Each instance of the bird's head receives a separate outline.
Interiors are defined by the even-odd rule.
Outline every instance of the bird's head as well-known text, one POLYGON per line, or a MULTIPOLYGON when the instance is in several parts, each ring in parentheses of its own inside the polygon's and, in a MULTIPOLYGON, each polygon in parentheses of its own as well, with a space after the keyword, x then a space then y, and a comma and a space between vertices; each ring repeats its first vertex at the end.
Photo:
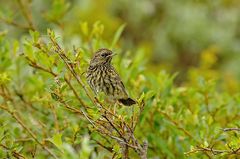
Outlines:
POLYGON ((113 56, 117 54, 115 54, 110 50, 105 48, 101 48, 103 49, 100 49, 97 51, 96 52, 91 60, 90 65, 92 66, 96 66, 101 65, 110 64, 113 56))

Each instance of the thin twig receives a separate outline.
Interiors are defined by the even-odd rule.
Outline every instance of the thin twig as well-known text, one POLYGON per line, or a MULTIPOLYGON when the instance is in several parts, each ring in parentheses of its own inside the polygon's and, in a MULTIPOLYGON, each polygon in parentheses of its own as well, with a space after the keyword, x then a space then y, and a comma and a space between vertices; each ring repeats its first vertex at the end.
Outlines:
POLYGON ((57 156, 42 143, 41 143, 32 131, 25 125, 20 117, 13 111, 12 111, 5 106, 1 105, 0 106, 1 109, 6 111, 7 112, 21 125, 28 133, 39 145, 51 155, 55 158, 57 159, 57 156))
POLYGON ((78 109, 71 107, 63 100, 58 100, 63 104, 64 104, 65 107, 71 111, 77 113, 84 115, 84 116, 89 122, 90 123, 95 127, 96 127, 96 126, 90 118, 89 118, 84 110, 80 109, 80 112, 78 109))
POLYGON ((15 151, 12 151, 10 150, 12 149, 0 143, 0 147, 4 148, 6 150, 11 151, 11 152, 14 157, 18 159, 26 159, 23 155, 15 151))
POLYGON ((25 56, 26 60, 28 61, 30 66, 32 66, 32 67, 43 71, 49 73, 55 77, 57 77, 57 74, 55 73, 50 69, 45 68, 39 65, 34 61, 27 56, 25 56))
POLYGON ((15 142, 26 142, 33 141, 33 139, 31 138, 22 138, 20 139, 16 139, 15 142))
POLYGON ((208 152, 210 152, 214 155, 225 153, 230 154, 240 154, 239 149, 240 151, 240 148, 239 148, 235 150, 223 150, 215 149, 207 147, 205 147, 197 146, 197 147, 188 152, 187 152, 183 154, 187 155, 201 151, 208 152))
POLYGON ((85 108, 89 108, 88 107, 82 100, 79 96, 77 92, 74 87, 73 87, 71 83, 66 77, 65 75, 64 78, 65 81, 73 92, 75 96, 78 100, 81 105, 85 108))
POLYGON ((29 25, 29 28, 33 30, 35 30, 32 19, 31 11, 30 13, 29 8, 26 7, 27 4, 25 4, 21 1, 23 0, 17 0, 18 3, 21 11, 22 11, 23 15, 27 21, 29 25))
POLYGON ((112 147, 108 147, 98 141, 94 139, 91 140, 93 140, 100 146, 112 153, 113 152, 113 148, 112 147))
POLYGON ((54 117, 54 125, 57 132, 58 134, 59 132, 59 125, 57 116, 55 108, 55 106, 50 104, 51 109, 54 117))
POLYGON ((230 131, 240 131, 240 128, 223 128, 222 130, 225 132, 230 131))
POLYGON ((0 17, 0 21, 1 21, 9 25, 11 25, 22 29, 26 29, 27 30, 31 28, 28 26, 22 25, 11 20, 3 18, 4 17, 0 17))
POLYGON ((122 159, 128 159, 129 158, 128 155, 129 157, 128 151, 128 147, 125 143, 121 142, 118 144, 120 144, 122 156, 122 159))
POLYGON ((119 135, 124 141, 126 140, 120 132, 115 126, 107 117, 106 115, 102 115, 110 124, 113 128, 119 135))

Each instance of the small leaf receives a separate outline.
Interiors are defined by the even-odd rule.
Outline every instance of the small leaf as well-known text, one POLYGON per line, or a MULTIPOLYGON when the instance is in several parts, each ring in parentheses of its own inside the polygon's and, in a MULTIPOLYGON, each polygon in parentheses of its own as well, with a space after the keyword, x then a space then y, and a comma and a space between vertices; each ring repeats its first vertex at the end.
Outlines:
POLYGON ((204 141, 204 146, 206 147, 210 146, 209 145, 207 141, 204 141))
POLYGON ((19 50, 19 43, 16 39, 13 43, 13 54, 16 55, 19 50))
POLYGON ((65 85, 64 83, 62 86, 61 84, 60 92, 62 93, 67 87, 66 83, 65 85))
POLYGON ((32 38, 34 43, 37 43, 39 38, 39 32, 30 30, 29 32, 32 38))
POLYGON ((82 22, 81 24, 80 22, 81 29, 84 35, 87 36, 89 31, 88 30, 88 23, 86 22, 82 22))
POLYGON ((143 100, 145 96, 145 94, 144 91, 138 100, 139 104, 142 100, 143 102, 143 100))
POLYGON ((116 143, 113 147, 113 151, 117 153, 121 152, 120 151, 120 146, 117 144, 116 143))
POLYGON ((52 100, 53 98, 56 102, 57 101, 60 99, 58 95, 55 93, 51 93, 52 100))
POLYGON ((153 91, 151 90, 147 92, 146 95, 146 100, 153 97, 156 93, 153 91))
POLYGON ((101 114, 99 114, 98 110, 90 109, 89 108, 88 113, 94 120, 95 120, 99 119, 101 116, 101 114))
POLYGON ((115 34, 110 48, 111 49, 114 47, 120 38, 121 35, 126 25, 127 24, 122 24, 118 29, 115 34))
POLYGON ((93 24, 93 28, 91 33, 91 37, 95 37, 99 38, 100 34, 101 36, 104 30, 104 25, 99 22, 101 21, 97 21, 93 24))
POLYGON ((51 29, 47 29, 47 33, 50 37, 55 38, 55 34, 51 29))
POLYGON ((0 73, 0 85, 5 84, 7 84, 10 80, 10 79, 9 75, 5 72, 4 73, 0 73))
POLYGON ((62 144, 63 146, 62 139, 62 134, 54 134, 54 136, 50 139, 48 140, 53 143, 57 148, 62 149, 62 144))
POLYGON ((34 54, 33 47, 31 43, 31 42, 26 40, 24 44, 24 52, 25 56, 26 56, 32 60, 33 62, 34 60, 34 54))

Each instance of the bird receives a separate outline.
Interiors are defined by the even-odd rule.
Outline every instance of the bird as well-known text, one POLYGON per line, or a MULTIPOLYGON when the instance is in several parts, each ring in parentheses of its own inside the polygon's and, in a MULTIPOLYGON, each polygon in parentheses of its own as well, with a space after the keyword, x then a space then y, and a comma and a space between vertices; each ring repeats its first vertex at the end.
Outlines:
POLYGON ((124 85, 119 75, 111 63, 112 59, 116 54, 114 53, 110 50, 105 48, 100 48, 102 49, 97 50, 90 61, 90 64, 87 71, 86 75, 87 83, 88 83, 90 87, 96 95, 101 92, 105 92, 104 93, 110 100, 115 102, 117 101, 122 104, 126 106, 130 106, 137 103, 136 102, 136 101, 129 97, 128 93, 127 93, 124 85))

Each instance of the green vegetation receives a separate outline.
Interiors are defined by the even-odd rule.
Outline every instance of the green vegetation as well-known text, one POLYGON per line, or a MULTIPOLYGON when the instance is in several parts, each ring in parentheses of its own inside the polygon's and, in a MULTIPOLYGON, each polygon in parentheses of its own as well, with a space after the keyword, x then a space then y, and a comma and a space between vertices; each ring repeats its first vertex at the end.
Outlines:
POLYGON ((50 1, 24 0, 5 1, 0 0, 0 146, 0 158, 15 158, 19 159, 30 158, 59 158, 63 159, 76 158, 84 159, 89 158, 143 158, 238 158, 240 154, 240 80, 238 64, 240 59, 239 37, 240 11, 240 3, 236 0, 196 1, 190 0, 173 2, 169 1, 126 0, 112 1, 101 0, 97 1, 57 0, 50 1), (113 64, 121 76, 128 92, 139 103, 132 107, 128 107, 117 105, 110 105, 104 99, 104 94, 95 97, 86 82, 85 73, 94 52, 100 48, 110 48, 119 55, 113 58, 113 64))

